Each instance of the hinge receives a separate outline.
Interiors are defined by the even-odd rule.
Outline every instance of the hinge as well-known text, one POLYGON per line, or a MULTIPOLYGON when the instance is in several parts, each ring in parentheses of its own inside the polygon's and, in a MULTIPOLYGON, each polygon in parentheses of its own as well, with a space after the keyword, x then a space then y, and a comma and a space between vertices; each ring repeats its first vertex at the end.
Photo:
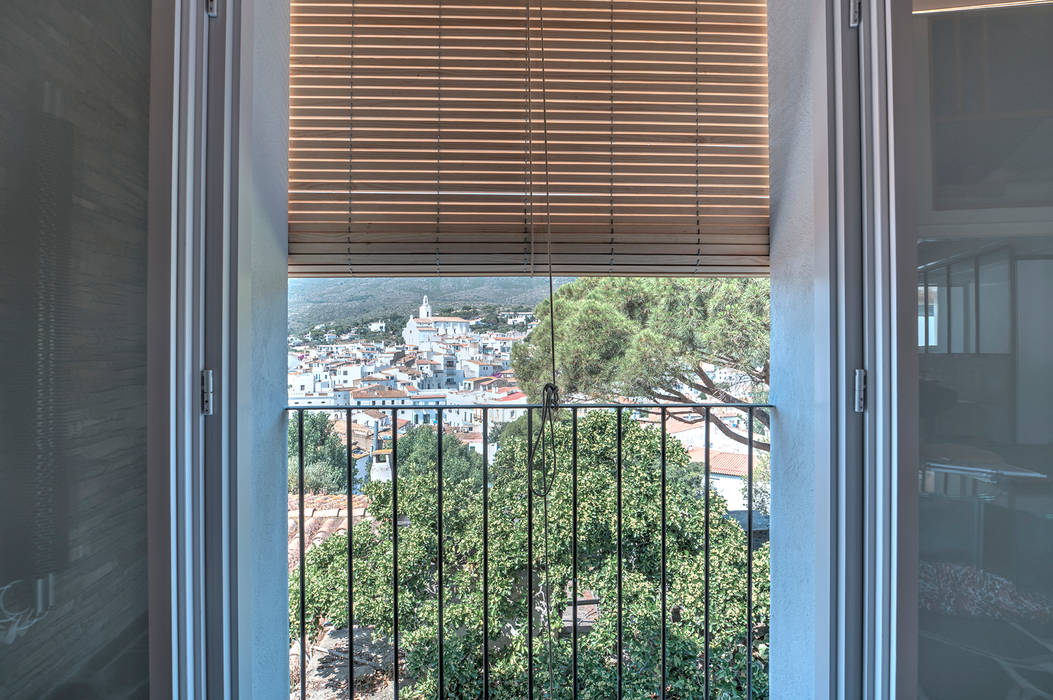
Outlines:
POLYGON ((201 373, 201 411, 204 416, 209 416, 213 415, 214 409, 213 371, 214 370, 205 369, 201 373))
POLYGON ((852 28, 857 28, 860 26, 862 18, 862 0, 849 0, 849 4, 850 8, 849 13, 849 26, 852 28))
POLYGON ((209 18, 216 18, 218 15, 218 8, 219 0, 206 0, 206 13, 209 18))
POLYGON ((854 410, 858 413, 863 413, 866 409, 866 369, 856 369, 854 377, 854 410))

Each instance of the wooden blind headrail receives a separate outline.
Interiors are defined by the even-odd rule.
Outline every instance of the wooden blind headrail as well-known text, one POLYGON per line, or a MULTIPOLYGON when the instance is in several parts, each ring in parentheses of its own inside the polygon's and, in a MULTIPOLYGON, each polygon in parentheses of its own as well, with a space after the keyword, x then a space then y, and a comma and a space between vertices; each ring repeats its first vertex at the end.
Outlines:
POLYGON ((556 0, 513 2, 479 0, 292 0, 290 120, 289 275, 299 276, 523 275, 543 271, 550 244, 556 275, 763 275, 768 273, 768 149, 766 13, 765 0, 556 0))

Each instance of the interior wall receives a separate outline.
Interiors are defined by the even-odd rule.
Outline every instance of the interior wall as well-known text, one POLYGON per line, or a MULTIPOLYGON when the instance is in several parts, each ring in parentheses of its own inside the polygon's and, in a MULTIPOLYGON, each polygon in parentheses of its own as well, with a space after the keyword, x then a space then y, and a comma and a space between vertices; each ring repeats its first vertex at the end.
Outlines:
POLYGON ((5 608, 0 613, 0 698, 144 698, 148 686, 146 516, 146 327, 147 186, 150 2, 111 0, 106 2, 5 0, 0 6, 0 442, 0 584, 5 608))
POLYGON ((821 0, 776 0, 768 3, 771 165, 771 399, 776 408, 773 422, 771 464, 771 557, 772 597, 770 678, 772 699, 823 698, 831 696, 835 650, 831 642, 834 590, 832 586, 836 554, 832 530, 833 466, 835 461, 834 398, 834 234, 832 201, 831 30, 829 4, 821 0))
POLYGON ((240 56, 237 70, 236 103, 235 208, 233 266, 233 419, 236 438, 234 459, 236 506, 235 521, 236 545, 237 684, 241 698, 288 698, 288 625, 286 417, 283 409, 287 401, 287 258, 289 10, 288 0, 242 0, 238 3, 240 56))

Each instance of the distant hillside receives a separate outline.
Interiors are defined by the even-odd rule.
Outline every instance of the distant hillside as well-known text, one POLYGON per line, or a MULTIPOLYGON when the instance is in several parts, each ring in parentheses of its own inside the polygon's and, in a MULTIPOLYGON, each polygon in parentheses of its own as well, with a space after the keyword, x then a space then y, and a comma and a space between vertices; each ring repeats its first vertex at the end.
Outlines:
MULTIPOLYGON (((289 279, 289 332, 298 332, 317 324, 327 322, 348 323, 395 314, 407 316, 417 309, 423 295, 427 294, 433 309, 437 312, 443 308, 482 303, 532 308, 548 295, 547 277, 423 278, 381 278, 289 279)), ((575 278, 556 278, 555 284, 559 286, 575 278)))

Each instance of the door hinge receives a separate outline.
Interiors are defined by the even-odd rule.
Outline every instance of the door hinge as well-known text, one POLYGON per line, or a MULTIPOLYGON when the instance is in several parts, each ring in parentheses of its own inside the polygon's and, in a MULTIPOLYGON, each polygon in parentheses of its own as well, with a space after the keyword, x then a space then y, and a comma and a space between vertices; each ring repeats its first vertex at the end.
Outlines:
POLYGON ((204 416, 209 416, 213 415, 214 407, 213 370, 205 369, 201 373, 201 411, 204 416))
POLYGON ((862 18, 862 0, 849 0, 849 26, 852 28, 857 28, 860 26, 862 18))
POLYGON ((216 18, 218 15, 218 8, 219 0, 206 0, 206 13, 209 18, 216 18))
POLYGON ((854 377, 854 410, 858 413, 863 413, 866 409, 866 369, 856 369, 854 377))

